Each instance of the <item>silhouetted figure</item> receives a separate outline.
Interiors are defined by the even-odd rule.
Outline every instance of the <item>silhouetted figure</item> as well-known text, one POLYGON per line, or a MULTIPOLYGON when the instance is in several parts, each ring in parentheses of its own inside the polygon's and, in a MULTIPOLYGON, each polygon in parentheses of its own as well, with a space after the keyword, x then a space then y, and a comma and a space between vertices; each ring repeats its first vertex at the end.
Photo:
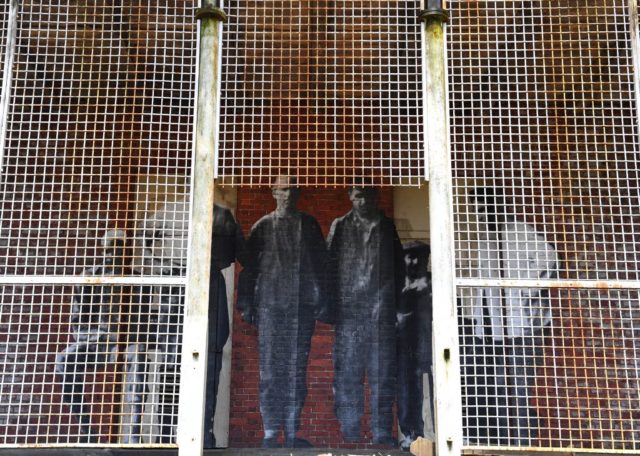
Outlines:
POLYGON ((244 267, 239 280, 238 307, 245 321, 257 325, 260 360, 260 407, 264 430, 263 447, 278 447, 278 433, 284 428, 285 447, 310 447, 310 442, 295 436, 300 426, 300 416, 307 393, 306 382, 306 372, 311 340, 315 325, 315 320, 322 312, 322 275, 326 260, 326 249, 320 227, 314 218, 299 211, 296 207, 300 192, 293 177, 280 177, 275 181, 272 192, 277 204, 276 210, 265 216, 252 227, 247 243, 244 267))
MULTIPOLYGON (((482 366, 485 372, 475 372, 480 375, 494 375, 494 380, 478 379, 482 391, 487 391, 486 400, 481 398, 473 405, 480 414, 489 418, 476 423, 478 428, 489 429, 488 435, 468 435, 472 439, 489 444, 533 445, 538 432, 538 419, 530 401, 534 394, 536 364, 544 346, 543 335, 551 320, 551 305, 548 289, 537 289, 517 287, 487 287, 474 289, 474 297, 471 305, 472 333, 477 345, 475 366, 482 366)), ((558 257, 553 246, 530 225, 516 220, 506 210, 502 197, 489 188, 478 188, 469 195, 470 202, 474 204, 478 218, 478 264, 477 277, 485 279, 548 279, 557 277, 558 257)))
POLYGON ((425 423, 423 417, 423 401, 429 409, 427 425, 427 437, 434 441, 433 412, 432 333, 432 324, 433 316, 431 275, 428 271, 430 246, 420 241, 412 241, 404 245, 404 258, 406 269, 406 276, 398 310, 398 422, 404 438, 401 442, 401 448, 408 450, 411 443, 419 437, 425 437, 425 423), (429 387, 426 398, 423 389, 423 378, 426 374, 429 387))
POLYGON ((244 246, 244 239, 240 227, 236 222, 230 210, 218 205, 214 205, 214 220, 212 244, 212 254, 210 274, 209 301, 209 312, 208 316, 209 326, 208 353, 208 361, 206 385, 205 422, 204 448, 216 448, 216 442, 213 428, 220 374, 222 366, 223 349, 228 339, 230 331, 226 284, 221 271, 234 263, 237 259, 241 259, 244 246))
POLYGON ((402 248, 393 221, 381 213, 376 204, 377 191, 370 187, 353 187, 348 191, 353 208, 349 213, 333 222, 327 242, 328 246, 331 272, 335 274, 332 286, 336 287, 335 307, 331 313, 336 323, 336 337, 333 355, 335 375, 334 384, 336 413, 345 441, 354 442, 361 438, 360 422, 364 409, 364 380, 366 374, 370 388, 371 425, 374 444, 395 445, 392 433, 393 418, 392 407, 396 393, 396 312, 401 289, 404 283, 404 264, 402 248))

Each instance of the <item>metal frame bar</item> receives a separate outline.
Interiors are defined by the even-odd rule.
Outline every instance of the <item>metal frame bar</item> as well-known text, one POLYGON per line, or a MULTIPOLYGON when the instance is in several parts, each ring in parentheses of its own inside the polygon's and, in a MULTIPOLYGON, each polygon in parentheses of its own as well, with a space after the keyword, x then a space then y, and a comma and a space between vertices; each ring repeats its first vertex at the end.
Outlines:
POLYGON ((0 99, 0 176, 3 176, 5 140, 6 135, 9 104, 13 73, 13 63, 16 47, 17 25, 17 14, 19 7, 19 0, 11 0, 8 18, 8 24, 6 42, 5 58, 2 79, 2 95, 0 99))
POLYGON ((442 16, 424 15, 423 42, 426 57, 423 61, 423 74, 426 96, 424 103, 426 114, 426 128, 430 129, 426 139, 426 149, 429 156, 429 207, 431 224, 438 223, 439 229, 431 228, 431 256, 433 280, 433 301, 439 304, 433 308, 433 321, 439 323, 433 327, 433 352, 434 374, 436 451, 440 455, 460 455, 462 444, 462 415, 459 348, 458 343, 454 251, 452 174, 448 114, 446 39, 446 28, 442 16))
MULTIPOLYGON (((211 237, 213 226, 214 178, 214 163, 217 138, 217 118, 219 114, 220 72, 219 66, 221 49, 222 16, 217 15, 202 15, 198 27, 198 35, 196 93, 197 101, 194 137, 193 172, 187 273, 179 404, 178 437, 179 455, 203 455, 204 414, 206 391, 206 373, 208 349, 208 331, 216 328, 208 328, 208 304, 211 251, 211 237)), ((202 0, 202 8, 216 8, 216 4, 208 0, 202 0)))
POLYGON ((494 279, 472 278, 457 278, 456 285, 460 287, 496 287, 519 288, 556 288, 579 289, 640 289, 640 281, 612 281, 566 280, 546 280, 524 279, 494 279))
POLYGON ((6 276, 0 276, 0 285, 37 284, 55 285, 98 284, 144 285, 162 284, 165 285, 186 285, 187 279, 183 277, 173 276, 165 276, 151 277, 133 276, 119 277, 107 276, 103 277, 99 276, 25 276, 10 275, 6 276))

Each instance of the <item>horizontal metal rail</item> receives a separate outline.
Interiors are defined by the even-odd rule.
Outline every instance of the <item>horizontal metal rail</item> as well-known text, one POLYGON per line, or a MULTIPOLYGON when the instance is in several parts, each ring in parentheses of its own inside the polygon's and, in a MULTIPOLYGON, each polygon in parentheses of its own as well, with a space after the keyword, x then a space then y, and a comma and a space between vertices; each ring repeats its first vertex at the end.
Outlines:
MULTIPOLYGON (((599 455, 606 453, 601 449, 582 449, 560 448, 536 447, 529 447, 514 449, 510 449, 498 446, 486 446, 481 449, 464 448, 462 454, 466 456, 473 455, 481 455, 492 456, 498 454, 503 456, 514 455, 523 456, 532 455, 541 456, 545 455, 562 456, 599 455)), ((614 454, 638 454, 637 450, 616 450, 614 454)))
POLYGON ((495 279, 473 278, 456 278, 456 285, 459 287, 495 287, 518 288, 547 288, 570 289, 640 289, 640 281, 622 281, 590 280, 551 280, 547 279, 543 280, 527 279, 495 279))
POLYGON ((131 276, 43 276, 31 276, 9 275, 7 276, 0 276, 0 284, 5 285, 36 284, 68 285, 83 284, 93 285, 106 284, 137 285, 153 284, 172 285, 186 285, 186 277, 166 276, 141 277, 131 276))

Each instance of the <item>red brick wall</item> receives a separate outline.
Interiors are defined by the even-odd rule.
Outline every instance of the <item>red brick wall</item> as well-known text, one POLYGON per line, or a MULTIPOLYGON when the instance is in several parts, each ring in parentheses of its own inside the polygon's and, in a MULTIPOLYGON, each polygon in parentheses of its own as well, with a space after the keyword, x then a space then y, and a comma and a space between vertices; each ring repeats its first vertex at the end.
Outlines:
MULTIPOLYGON (((316 322, 307 372, 308 393, 302 416, 300 436, 307 439, 317 447, 368 448, 371 437, 368 425, 368 412, 366 408, 363 426, 363 441, 357 444, 348 444, 343 441, 335 415, 332 389, 333 369, 331 357, 334 338, 334 331, 332 326, 316 322)), ((234 328, 232 336, 232 360, 230 426, 229 446, 234 447, 254 447, 260 445, 263 435, 258 395, 259 376, 257 330, 242 321, 237 310, 234 314, 234 328)), ((298 208, 316 217, 326 236, 333 220, 350 210, 351 204, 345 189, 326 189, 304 188, 298 208)), ((274 209, 275 205, 269 188, 243 188, 238 191, 237 217, 247 237, 252 225, 261 217, 274 209)), ((393 205, 392 190, 387 188, 380 191, 380 206, 388 216, 393 216, 393 205)))

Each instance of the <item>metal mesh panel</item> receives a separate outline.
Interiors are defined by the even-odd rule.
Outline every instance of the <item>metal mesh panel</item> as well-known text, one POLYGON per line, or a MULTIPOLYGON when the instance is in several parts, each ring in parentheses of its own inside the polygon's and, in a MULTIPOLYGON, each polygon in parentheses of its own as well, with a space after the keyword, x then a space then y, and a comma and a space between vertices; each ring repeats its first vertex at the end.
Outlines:
POLYGON ((0 348, 2 370, 0 422, 0 444, 135 443, 138 438, 149 443, 162 434, 162 441, 172 442, 177 420, 177 396, 180 343, 178 335, 182 316, 183 287, 98 285, 57 286, 41 285, 5 285, 2 291, 3 310, 0 322, 0 348))
POLYGON ((190 160, 195 62, 195 28, 190 8, 158 8, 152 16, 148 6, 89 6, 61 5, 44 8, 27 2, 21 9, 13 88, 8 123, 2 210, 4 246, 9 247, 4 254, 3 274, 76 274, 94 261, 95 253, 92 249, 107 228, 144 229, 147 213, 174 200, 186 201, 190 160))
POLYGON ((177 373, 185 279, 195 75, 196 31, 192 2, 150 7, 147 2, 130 2, 120 7, 111 2, 67 2, 44 6, 39 2, 22 2, 19 15, 0 198, 0 253, 3 288, 0 361, 3 365, 0 423, 0 444, 60 444, 89 442, 103 444, 174 444, 179 379, 177 373))
POLYGON ((279 173, 298 175, 301 185, 346 185, 357 176, 374 185, 418 185, 422 176, 422 97, 419 24, 417 20, 418 2, 364 1, 264 1, 237 0, 228 2, 229 23, 225 27, 224 41, 219 175, 238 185, 268 185, 279 173))
MULTIPOLYGON (((640 445, 640 428, 637 415, 640 398, 640 385, 637 376, 638 362, 638 335, 640 324, 640 311, 637 307, 639 297, 638 290, 556 290, 550 293, 552 318, 548 325, 533 324, 522 338, 486 341, 486 332, 492 328, 489 324, 477 324, 473 319, 478 308, 471 303, 481 297, 482 289, 474 288, 461 290, 468 298, 461 309, 461 340, 465 443, 470 446, 499 446, 570 447, 578 449, 638 450, 640 445)), ((531 294, 542 290, 525 289, 531 294)))
POLYGON ((459 302, 467 319, 462 325, 463 401, 466 405, 464 428, 467 447, 539 447, 637 451, 640 432, 638 426, 637 315, 640 239, 636 230, 640 220, 638 165, 638 140, 629 1, 605 1, 467 2, 455 0, 448 3, 451 10, 448 51, 456 226, 456 261, 459 302), (547 336, 534 341, 540 350, 531 347, 530 333, 547 336), (508 365, 518 361, 514 350, 520 350, 522 367, 508 365), (616 286, 629 291, 597 290, 616 286), (574 289, 536 288, 547 285, 574 289))
MULTIPOLYGON (((453 17, 451 22, 449 51, 452 137, 455 176, 459 178, 458 193, 463 196, 474 186, 493 187, 503 191, 508 211, 532 224, 556 247, 563 257, 563 277, 574 279, 638 280, 638 223, 640 217, 637 138, 632 55, 627 1, 610 2, 538 2, 525 6, 512 2, 452 2, 453 17)), ((469 211, 461 202, 456 211, 466 218, 469 211)), ((478 229, 471 225, 464 234, 467 238, 478 229)), ((459 267, 459 274, 465 275, 464 265, 459 267)))

